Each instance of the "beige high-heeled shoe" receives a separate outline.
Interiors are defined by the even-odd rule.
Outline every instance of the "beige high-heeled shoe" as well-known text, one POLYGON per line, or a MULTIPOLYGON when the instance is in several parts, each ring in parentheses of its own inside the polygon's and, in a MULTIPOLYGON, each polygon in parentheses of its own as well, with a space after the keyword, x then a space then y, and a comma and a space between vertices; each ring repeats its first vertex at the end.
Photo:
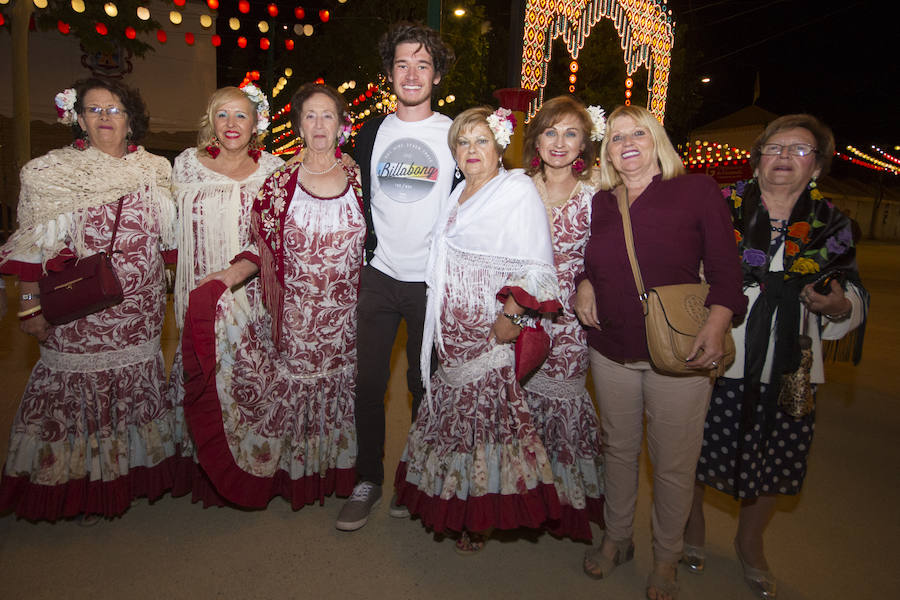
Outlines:
POLYGON ((590 577, 597 579, 601 579, 608 576, 617 566, 633 559, 634 553, 634 545, 631 539, 617 541, 609 539, 616 549, 612 558, 603 555, 602 550, 607 538, 605 534, 603 539, 599 545, 586 551, 583 562, 583 568, 585 573, 590 577))
POLYGON ((758 569, 751 566, 746 562, 741 552, 737 539, 734 539, 734 545, 735 551, 743 571, 743 576, 746 582, 756 595, 763 600, 774 600, 777 596, 777 589, 775 577, 769 570, 758 569))

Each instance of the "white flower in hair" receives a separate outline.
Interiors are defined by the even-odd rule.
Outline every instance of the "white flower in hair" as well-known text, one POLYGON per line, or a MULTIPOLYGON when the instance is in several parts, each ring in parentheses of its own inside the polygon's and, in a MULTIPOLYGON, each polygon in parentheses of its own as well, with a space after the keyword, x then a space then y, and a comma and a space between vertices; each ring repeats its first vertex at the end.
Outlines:
POLYGON ((600 105, 590 105, 586 109, 590 116, 593 126, 590 137, 592 141, 598 142, 602 140, 605 134, 606 126, 605 110, 600 105))
POLYGON ((73 125, 77 120, 77 116, 74 108, 77 97, 75 89, 71 88, 67 88, 55 96, 55 104, 58 115, 58 122, 67 125, 73 125))
POLYGON ((508 146, 516 124, 516 120, 511 110, 501 107, 487 117, 486 121, 498 144, 504 149, 508 146))
POLYGON ((605 111, 600 105, 590 105, 586 109, 590 116, 593 126, 591 133, 591 141, 601 141, 605 135, 606 123, 605 111))
POLYGON ((266 96, 258 87, 252 84, 248 84, 241 89, 256 106, 257 118, 257 130, 260 134, 266 131, 269 125, 269 113, 270 107, 266 96))

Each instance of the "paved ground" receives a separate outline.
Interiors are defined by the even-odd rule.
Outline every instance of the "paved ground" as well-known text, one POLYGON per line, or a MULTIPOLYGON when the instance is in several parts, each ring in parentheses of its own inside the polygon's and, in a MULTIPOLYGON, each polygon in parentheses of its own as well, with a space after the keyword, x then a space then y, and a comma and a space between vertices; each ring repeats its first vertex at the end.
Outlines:
MULTIPOLYGON (((0 598, 395 598, 641 598, 650 561, 647 473, 644 468, 636 525, 636 560, 621 567, 603 583, 584 577, 580 564, 586 545, 525 532, 492 540, 481 555, 462 558, 454 554, 452 540, 436 538, 415 521, 390 519, 385 501, 365 529, 350 534, 336 531, 332 525, 342 503, 338 498, 294 512, 282 501, 274 500, 267 510, 248 512, 224 508, 206 510, 184 498, 165 498, 152 505, 140 500, 124 517, 85 529, 71 522, 33 524, 8 515, 0 518, 0 598)), ((816 436, 803 495, 781 502, 768 534, 768 558, 780 580, 782 599, 865 599, 895 595, 900 583, 898 536, 900 532, 900 443, 900 246, 869 243, 860 248, 861 271, 873 297, 863 363, 859 367, 829 366, 829 384, 820 391, 816 436)), ((699 577, 681 570, 682 599, 750 599, 730 544, 736 527, 734 503, 726 495, 708 493, 708 571, 699 577)), ((18 332, 12 315, 0 322, 0 437, 0 456, 5 456, 9 426, 37 352, 36 345, 18 332)), ((405 383, 406 357, 397 345, 388 401, 387 471, 393 470, 402 449, 409 412, 405 383)), ((166 343, 169 361, 176 340, 169 326, 166 343)))

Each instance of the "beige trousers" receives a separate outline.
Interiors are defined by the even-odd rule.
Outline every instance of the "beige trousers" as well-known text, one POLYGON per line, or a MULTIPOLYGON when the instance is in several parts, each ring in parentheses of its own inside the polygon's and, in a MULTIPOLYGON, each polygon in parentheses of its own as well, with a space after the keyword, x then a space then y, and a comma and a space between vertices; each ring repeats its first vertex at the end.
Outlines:
POLYGON ((605 507, 606 534, 616 541, 632 538, 638 487, 639 463, 643 433, 643 415, 647 416, 647 443, 653 468, 653 495, 652 524, 654 557, 657 561, 674 562, 681 558, 684 530, 692 503, 696 465, 700 454, 706 415, 711 395, 713 379, 707 376, 683 377, 667 376, 653 370, 647 361, 621 364, 606 358, 591 348, 590 358, 596 397, 600 412, 605 463, 605 507))

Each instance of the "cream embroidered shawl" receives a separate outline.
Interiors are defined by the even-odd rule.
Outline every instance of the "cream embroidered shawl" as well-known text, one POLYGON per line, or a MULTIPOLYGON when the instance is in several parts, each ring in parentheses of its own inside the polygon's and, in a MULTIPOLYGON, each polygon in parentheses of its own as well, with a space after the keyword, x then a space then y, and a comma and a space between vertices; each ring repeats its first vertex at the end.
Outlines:
POLYGON ((19 228, 0 249, 0 264, 11 259, 27 262, 40 262, 44 265, 68 246, 81 258, 94 252, 86 247, 84 237, 86 214, 84 210, 115 202, 122 196, 138 192, 150 193, 150 201, 147 205, 150 218, 159 222, 163 249, 174 248, 175 207, 170 190, 171 166, 165 158, 148 153, 141 147, 121 158, 113 157, 92 147, 83 150, 67 147, 51 151, 27 163, 20 173, 21 187, 18 208, 19 228))

